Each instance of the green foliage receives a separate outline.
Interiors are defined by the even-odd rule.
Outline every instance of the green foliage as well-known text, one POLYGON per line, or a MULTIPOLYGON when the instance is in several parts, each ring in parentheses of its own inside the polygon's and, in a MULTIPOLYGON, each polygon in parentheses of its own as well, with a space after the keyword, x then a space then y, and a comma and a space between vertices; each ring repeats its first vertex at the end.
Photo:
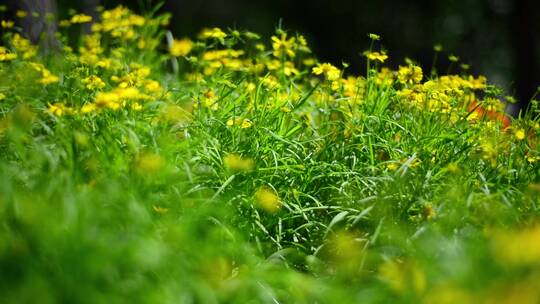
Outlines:
POLYGON ((539 298, 540 227, 538 221, 540 159, 538 109, 534 107, 515 121, 505 116, 500 90, 487 85, 485 78, 463 74, 425 77, 421 68, 409 59, 396 72, 382 66, 389 57, 386 51, 375 50, 381 37, 371 33, 372 48, 364 53, 367 63, 366 76, 358 76, 314 58, 303 36, 277 29, 269 50, 256 34, 239 30, 204 29, 198 40, 175 39, 164 30, 168 16, 140 16, 122 7, 102 12, 91 33, 72 41, 66 37, 91 17, 76 14, 61 22, 62 52, 47 57, 14 30, 6 30, 0 57, 0 294, 5 303, 35 302, 104 303, 124 302, 163 303, 312 303, 387 302, 466 303, 476 301, 538 302, 539 298))

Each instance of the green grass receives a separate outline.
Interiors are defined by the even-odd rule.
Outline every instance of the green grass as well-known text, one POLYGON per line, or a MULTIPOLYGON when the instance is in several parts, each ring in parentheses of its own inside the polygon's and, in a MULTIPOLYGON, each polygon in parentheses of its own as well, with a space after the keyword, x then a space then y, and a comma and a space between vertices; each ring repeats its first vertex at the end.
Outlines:
MULTIPOLYGON (((126 9, 104 12, 102 26, 112 28, 70 40, 79 25, 73 24, 59 36, 65 48, 54 53, 39 49, 37 55, 25 58, 24 53, 34 47, 15 44, 17 28, 3 30, 3 44, 18 58, 0 61, 0 270, 0 295, 4 303, 310 303, 393 302, 458 303, 481 302, 535 303, 540 300, 540 227, 538 223, 540 188, 539 123, 536 102, 508 127, 501 116, 503 93, 458 70, 452 78, 422 76, 422 82, 402 78, 417 65, 410 61, 397 71, 384 71, 382 62, 368 60, 366 75, 348 79, 347 67, 316 73, 318 64, 300 36, 278 29, 271 47, 253 33, 233 30, 213 32, 195 42, 186 41, 181 56, 168 49, 174 44, 163 28, 167 16, 144 16, 144 24, 126 9), (90 88, 84 80, 93 75, 103 80, 103 87, 90 88), (43 85, 47 73, 30 63, 41 63, 57 80, 43 85), (131 20, 129 25, 118 26, 118 20, 131 20), (107 19, 106 14, 119 14, 120 19, 107 19)), ((373 37, 372 51, 381 44, 373 37)))

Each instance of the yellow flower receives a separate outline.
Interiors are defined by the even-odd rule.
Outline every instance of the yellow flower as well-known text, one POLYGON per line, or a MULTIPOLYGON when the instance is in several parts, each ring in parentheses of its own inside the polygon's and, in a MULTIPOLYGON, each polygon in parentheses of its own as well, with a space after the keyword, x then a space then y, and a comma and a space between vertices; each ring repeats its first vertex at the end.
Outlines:
POLYGON ((268 212, 273 213, 279 210, 280 206, 280 201, 278 196, 273 189, 265 186, 260 188, 254 193, 255 200, 259 206, 268 212))
POLYGON ((148 80, 145 85, 145 89, 148 91, 157 93, 161 92, 162 88, 159 82, 158 82, 154 80, 148 80))
POLYGON ((307 46, 307 41, 303 35, 299 35, 301 36, 298 36, 298 41, 301 46, 307 46))
POLYGON ((506 231, 502 230, 495 233, 492 240, 492 252, 497 261, 504 265, 508 264, 513 265, 537 265, 540 261, 540 225, 535 225, 537 226, 528 227, 521 230, 513 231, 506 231))
POLYGON ((84 114, 90 113, 95 111, 96 109, 96 105, 93 103, 88 103, 84 105, 81 108, 80 112, 84 114))
POLYGON ((185 56, 190 53, 193 47, 193 43, 190 39, 186 38, 179 40, 174 40, 171 46, 170 50, 170 54, 175 57, 178 57, 185 56))
POLYGON ((103 108, 107 107, 112 109, 114 110, 119 108, 120 106, 120 96, 114 92, 105 92, 103 93, 99 93, 96 95, 94 103, 96 108, 103 108))
POLYGON ((109 69, 111 66, 113 62, 109 59, 101 59, 103 60, 98 60, 95 64, 96 67, 99 67, 105 69, 109 69))
POLYGON ((117 88, 113 90, 113 93, 117 95, 121 100, 134 99, 146 99, 147 96, 141 93, 137 88, 132 87, 129 87, 125 88, 117 88))
POLYGON ((413 261, 390 260, 381 265, 379 268, 379 274, 382 279, 389 284, 389 286, 397 292, 401 293, 405 293, 409 291, 413 291, 418 294, 420 294, 425 291, 427 284, 426 276, 422 268, 419 264, 413 261))
POLYGON ((342 229, 335 229, 328 236, 325 241, 323 249, 323 253, 325 257, 325 261, 338 274, 344 278, 349 278, 356 277, 361 273, 362 266, 367 254, 365 237, 357 231, 349 231, 342 229))
POLYGON ((16 14, 16 17, 20 18, 24 18, 29 14, 25 11, 21 10, 17 10, 15 16, 16 14))
MULTIPOLYGON (((527 158, 526 158, 528 162, 532 164, 537 162, 540 161, 540 156, 527 156, 527 158)), ((539 188, 536 190, 540 189, 540 185, 539 188)))
POLYGON ((169 210, 170 209, 159 206, 155 205, 152 207, 155 212, 159 214, 163 214, 168 212, 169 210))
POLYGON ((56 116, 62 116, 65 114, 70 114, 72 113, 72 109, 66 106, 62 103, 55 103, 53 104, 49 104, 48 107, 48 111, 52 114, 56 116))
POLYGON ((131 107, 134 111, 138 111, 142 110, 143 107, 138 102, 134 102, 131 106, 131 107))
POLYGON ((287 34, 284 32, 282 32, 280 38, 273 36, 271 37, 273 50, 273 55, 278 58, 283 56, 286 55, 290 57, 295 57, 295 52, 293 49, 295 41, 295 40, 294 36, 287 40, 287 34))
POLYGON ((165 159, 164 161, 163 157, 158 154, 152 153, 145 153, 141 155, 140 155, 136 163, 136 170, 140 173, 155 173, 159 171, 165 164, 165 159))
POLYGON ((524 130, 522 129, 517 129, 515 132, 515 136, 519 141, 520 139, 520 141, 525 139, 526 135, 524 130))
POLYGON ((236 124, 237 124, 238 119, 234 118, 231 118, 227 120, 226 125, 229 127, 231 127, 235 125, 236 124))
POLYGON ((220 28, 216 27, 215 27, 211 29, 203 29, 199 36, 202 39, 208 39, 212 38, 220 40, 222 40, 227 36, 220 28))
MULTIPOLYGON (((101 22, 92 24, 92 30, 94 33, 103 32, 110 33, 111 36, 118 39, 127 40, 132 40, 135 36, 135 32, 134 27, 139 27, 145 24, 146 20, 144 17, 134 14, 128 9, 118 5, 115 9, 104 11, 101 16, 101 22)), ((88 20, 88 18, 81 18, 84 19, 88 20)))
POLYGON ((309 67, 310 66, 312 66, 316 64, 316 63, 315 59, 311 58, 307 58, 302 61, 303 64, 309 67))
POLYGON ((18 52, 22 54, 22 58, 25 59, 29 59, 33 57, 37 54, 37 47, 33 45, 32 44, 29 40, 24 38, 20 35, 18 33, 13 35, 12 41, 13 45, 17 51, 18 52))
POLYGON ((373 33, 369 33, 371 34, 368 34, 368 37, 373 40, 379 40, 382 38, 378 35, 373 33))
POLYGON ((60 20, 58 24, 59 27, 69 27, 71 24, 70 20, 60 20))
POLYGON ((58 77, 54 75, 47 69, 41 64, 37 63, 30 63, 30 64, 36 71, 40 72, 42 77, 38 82, 46 85, 57 82, 59 81, 59 77, 58 77))
POLYGON ((389 171, 396 171, 399 167, 400 165, 396 162, 391 162, 386 165, 386 166, 389 171))
POLYGON ((377 76, 375 80, 376 84, 380 86, 387 86, 392 84, 394 80, 394 76, 393 71, 392 71, 388 68, 385 67, 380 70, 377 74, 377 76))
POLYGON ((458 173, 460 172, 460 168, 457 163, 451 163, 447 165, 446 168, 449 171, 447 172, 454 173, 458 173))
POLYGON ((237 154, 227 154, 223 159, 223 163, 226 169, 231 171, 244 172, 250 171, 254 169, 255 165, 255 163, 252 159, 248 158, 244 158, 237 154))
POLYGON ((265 51, 265 47, 266 48, 264 44, 262 43, 257 43, 255 46, 256 49, 262 52, 263 51, 265 51))
POLYGON ((278 85, 278 81, 274 76, 270 75, 262 79, 262 81, 263 85, 269 89, 275 89, 278 85))
POLYGON ((105 83, 100 77, 93 75, 82 80, 82 83, 85 84, 87 89, 92 90, 100 89, 104 87, 105 87, 105 83))
POLYGON ((449 61, 453 62, 457 62, 459 61, 459 57, 458 57, 454 55, 451 55, 448 57, 449 61))
POLYGON ((211 90, 206 90, 202 95, 202 99, 201 101, 202 105, 214 111, 218 110, 219 106, 217 99, 214 92, 211 90))
POLYGON ((6 98, 5 94, 1 93, 0 94, 0 101, 4 100, 6 98))
POLYGON ((352 104, 361 103, 363 100, 365 89, 366 83, 364 77, 358 77, 348 76, 347 79, 342 80, 344 90, 343 95, 349 98, 348 101, 352 104))
POLYGON ((422 69, 418 66, 414 65, 411 65, 407 67, 400 66, 398 72, 398 79, 401 83, 406 84, 413 84, 420 83, 423 77, 422 69))
POLYGON ((13 53, 8 52, 8 50, 4 47, 0 46, 0 62, 5 61, 13 60, 17 58, 17 55, 13 53))
POLYGON ((472 77, 474 76, 469 76, 467 80, 463 82, 472 89, 478 90, 482 90, 486 88, 487 86, 487 80, 485 76, 484 76, 481 75, 476 78, 472 77))
POLYGON ((379 61, 382 63, 389 57, 383 51, 382 53, 376 52, 365 52, 364 55, 370 60, 375 61, 379 61))
POLYGON ((8 29, 13 27, 14 26, 14 22, 10 20, 2 20, 1 23, 1 27, 4 28, 8 29))
POLYGON ((244 119, 242 122, 241 127, 244 128, 250 128, 252 126, 252 122, 248 119, 244 119))
POLYGON ((299 75, 300 72, 296 69, 293 62, 289 61, 288 61, 284 63, 283 68, 283 73, 287 76, 295 75, 299 75))
POLYGON ((319 75, 324 74, 326 78, 330 81, 334 81, 340 78, 340 70, 331 64, 329 63, 322 63, 324 64, 319 64, 315 67, 313 67, 312 71, 315 75, 319 75))
POLYGON ((74 24, 81 23, 87 23, 92 21, 92 17, 84 14, 77 14, 72 17, 70 21, 74 24))
POLYGON ((39 82, 45 85, 46 85, 58 82, 59 80, 60 79, 56 76, 51 74, 49 74, 43 77, 43 78, 39 80, 39 82))

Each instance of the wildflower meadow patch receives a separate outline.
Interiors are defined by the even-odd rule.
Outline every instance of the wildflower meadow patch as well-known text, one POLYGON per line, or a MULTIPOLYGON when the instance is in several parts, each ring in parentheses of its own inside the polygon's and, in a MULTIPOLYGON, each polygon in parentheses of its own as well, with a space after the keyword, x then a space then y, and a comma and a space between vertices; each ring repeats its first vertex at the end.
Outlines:
MULTIPOLYGON (((279 27, 269 40, 246 30, 213 28, 203 29, 198 37, 174 37, 167 29, 169 15, 137 14, 122 6, 101 10, 97 19, 78 13, 60 20, 56 46, 48 49, 25 38, 12 19, 6 18, 1 22, 0 71, 0 292, 1 303, 402 303, 538 303, 540 299, 540 189, 539 110, 537 101, 515 118, 504 114, 510 98, 481 75, 470 75, 465 65, 442 75, 409 59, 392 68, 389 62, 400 63, 382 46, 379 35, 367 34, 372 47, 363 54, 367 69, 359 76, 348 70, 347 64, 337 65, 318 61, 304 36, 279 27)), ((440 61, 445 57, 441 45, 433 48, 440 61)))

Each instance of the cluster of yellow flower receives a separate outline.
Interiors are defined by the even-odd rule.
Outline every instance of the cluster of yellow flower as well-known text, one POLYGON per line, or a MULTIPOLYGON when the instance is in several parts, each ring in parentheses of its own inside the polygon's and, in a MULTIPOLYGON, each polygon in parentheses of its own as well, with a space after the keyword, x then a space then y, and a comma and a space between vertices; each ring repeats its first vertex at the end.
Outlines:
POLYGON ((27 39, 23 38, 20 34, 16 33, 11 37, 11 41, 17 53, 21 55, 22 59, 26 59, 24 60, 30 59, 36 56, 37 52, 37 47, 31 44, 31 42, 27 39))
POLYGON ((182 39, 173 41, 171 46, 170 49, 170 54, 175 57, 185 56, 189 54, 191 51, 193 47, 193 43, 190 39, 186 38, 182 39))
POLYGON ((0 61, 8 61, 13 60, 17 58, 17 54, 9 52, 5 47, 0 46, 0 61))
POLYGON ((132 40, 137 34, 137 28, 143 26, 147 20, 144 17, 133 13, 128 9, 122 6, 118 6, 117 8, 105 11, 101 14, 101 22, 92 25, 92 31, 95 32, 110 33, 111 37, 119 38, 123 40, 132 40))
MULTIPOLYGON (((203 30, 199 37, 202 41, 196 43, 186 38, 174 41, 170 48, 171 55, 175 57, 189 56, 187 58, 194 68, 188 79, 197 80, 221 72, 245 72, 255 83, 260 82, 266 89, 275 89, 280 96, 279 80, 285 78, 306 80, 303 71, 309 66, 313 75, 322 77, 322 89, 313 94, 316 103, 331 103, 348 112, 351 105, 358 105, 365 97, 367 84, 372 82, 379 87, 394 87, 401 102, 418 109, 450 115, 454 121, 465 116, 471 121, 479 120, 477 114, 466 113, 471 102, 480 102, 476 93, 486 89, 486 79, 482 76, 475 78, 471 76, 449 75, 427 78, 420 67, 409 60, 396 71, 375 64, 376 73, 374 77, 365 78, 352 76, 339 68, 329 63, 318 63, 310 57, 300 55, 309 55, 310 50, 303 36, 289 36, 285 31, 279 30, 276 36, 271 37, 272 53, 265 52, 265 47, 260 43, 249 44, 243 48, 233 48, 236 44, 235 37, 239 35, 233 31, 229 33, 217 28, 203 30), (204 44, 207 39, 212 39, 221 43, 204 44)), ((363 53, 369 61, 381 64, 389 59, 387 51, 370 51, 363 53)), ((302 81, 296 81, 300 92, 304 89, 302 81)), ((381 39, 376 35, 372 36, 373 41, 381 39)), ((215 103, 206 103, 215 108, 215 103)), ((503 108, 497 110, 503 115, 503 108)))
POLYGON ((211 29, 203 29, 200 34, 199 37, 199 38, 204 40, 209 39, 216 39, 222 41, 227 35, 219 28, 215 27, 211 29))
MULTIPOLYGON (((48 112, 56 116, 96 113, 102 110, 117 110, 125 108, 137 111, 143 109, 142 102, 153 99, 166 98, 166 93, 159 82, 150 78, 151 68, 125 57, 127 52, 133 51, 128 48, 126 42, 138 41, 137 46, 141 48, 149 47, 155 49, 159 43, 156 34, 160 26, 164 26, 169 22, 167 17, 151 19, 135 14, 123 6, 119 6, 111 10, 102 10, 98 22, 94 22, 91 27, 91 33, 84 35, 82 40, 83 44, 76 53, 67 43, 63 48, 67 61, 73 64, 74 70, 61 73, 71 79, 79 79, 80 87, 89 90, 88 96, 90 100, 85 99, 82 104, 59 102, 47 103, 48 112), (102 46, 106 39, 108 47, 102 46)), ((16 32, 6 32, 6 38, 11 48, 0 46, 0 61, 11 61, 18 59, 27 64, 40 75, 37 82, 43 85, 62 84, 64 80, 50 71, 46 63, 42 62, 37 58, 38 48, 20 34, 16 32)), ((93 17, 82 14, 74 14, 68 19, 60 21, 60 27, 68 27, 73 25, 93 22, 93 17)), ((176 51, 178 56, 188 54, 191 46, 180 45, 180 49, 176 51)), ((5 21, 5 28, 11 22, 5 21)), ((21 12, 16 15, 23 17, 21 12)), ((60 33, 56 37, 63 37, 60 33)))
POLYGON ((41 77, 38 82, 43 84, 46 85, 58 82, 59 81, 59 77, 55 75, 52 74, 43 64, 39 63, 35 63, 31 62, 30 64, 36 71, 40 73, 41 77))
MULTIPOLYGON (((216 87, 208 84, 210 80, 242 92, 247 101, 242 113, 227 116, 226 125, 230 127, 239 126, 247 129, 256 123, 251 117, 258 95, 264 90, 266 102, 258 107, 272 108, 289 114, 306 92, 310 92, 309 102, 319 106, 329 106, 340 111, 349 119, 361 114, 358 109, 372 91, 387 92, 385 96, 393 95, 393 103, 410 109, 446 115, 453 122, 464 119, 474 123, 489 120, 492 125, 498 123, 507 129, 510 120, 504 114, 504 104, 497 99, 480 97, 487 88, 486 78, 482 76, 458 75, 427 76, 418 65, 409 59, 396 70, 383 66, 390 58, 386 50, 374 50, 373 44, 381 38, 371 33, 372 47, 363 53, 368 63, 368 72, 366 77, 354 75, 348 71, 345 63, 342 68, 326 62, 319 62, 311 56, 311 51, 303 35, 293 35, 279 28, 270 41, 269 51, 256 34, 247 31, 225 30, 218 28, 203 29, 195 42, 187 38, 169 39, 168 56, 160 56, 158 50, 163 38, 161 27, 166 26, 170 20, 167 16, 148 18, 135 14, 123 6, 109 10, 100 10, 100 16, 95 19, 85 14, 72 14, 70 18, 61 21, 61 25, 67 27, 83 23, 91 23, 91 32, 83 36, 81 45, 73 49, 66 44, 63 48, 65 57, 75 68, 70 72, 50 71, 37 58, 38 48, 18 33, 7 31, 6 38, 10 47, 0 47, 0 62, 19 60, 27 63, 40 75, 38 82, 44 85, 62 84, 64 77, 77 80, 82 89, 88 91, 89 97, 78 103, 69 102, 70 107, 57 101, 49 104, 49 112, 58 116, 77 113, 87 114, 100 112, 104 110, 141 110, 145 101, 166 98, 170 96, 158 81, 150 78, 151 68, 146 63, 136 63, 141 56, 137 49, 149 50, 158 65, 168 60, 181 66, 180 76, 187 80, 186 85, 196 85, 197 91, 191 94, 194 109, 203 108, 215 111, 221 108, 221 96, 216 87), (229 79, 243 79, 238 83, 232 83, 229 79)), ((307 111, 299 114, 312 121, 317 121, 316 113, 307 111)), ((525 140, 525 131, 514 132, 516 139, 525 140)), ((450 61, 459 61, 457 57, 451 55, 450 61)), ((438 46, 434 49, 438 52, 443 49, 438 46)), ((10 27, 6 19, 4 27, 10 27)))
MULTIPOLYGON (((0 22, 3 28, 13 28, 15 24, 16 23, 12 20, 3 20, 0 22)), ((27 11, 22 10, 19 10, 15 11, 15 17, 21 19, 25 18, 29 15, 27 11)), ((0 12, 5 12, 9 9, 7 5, 0 5, 0 12)), ((33 12, 31 16, 36 18, 39 17, 39 13, 35 12, 33 12)))

